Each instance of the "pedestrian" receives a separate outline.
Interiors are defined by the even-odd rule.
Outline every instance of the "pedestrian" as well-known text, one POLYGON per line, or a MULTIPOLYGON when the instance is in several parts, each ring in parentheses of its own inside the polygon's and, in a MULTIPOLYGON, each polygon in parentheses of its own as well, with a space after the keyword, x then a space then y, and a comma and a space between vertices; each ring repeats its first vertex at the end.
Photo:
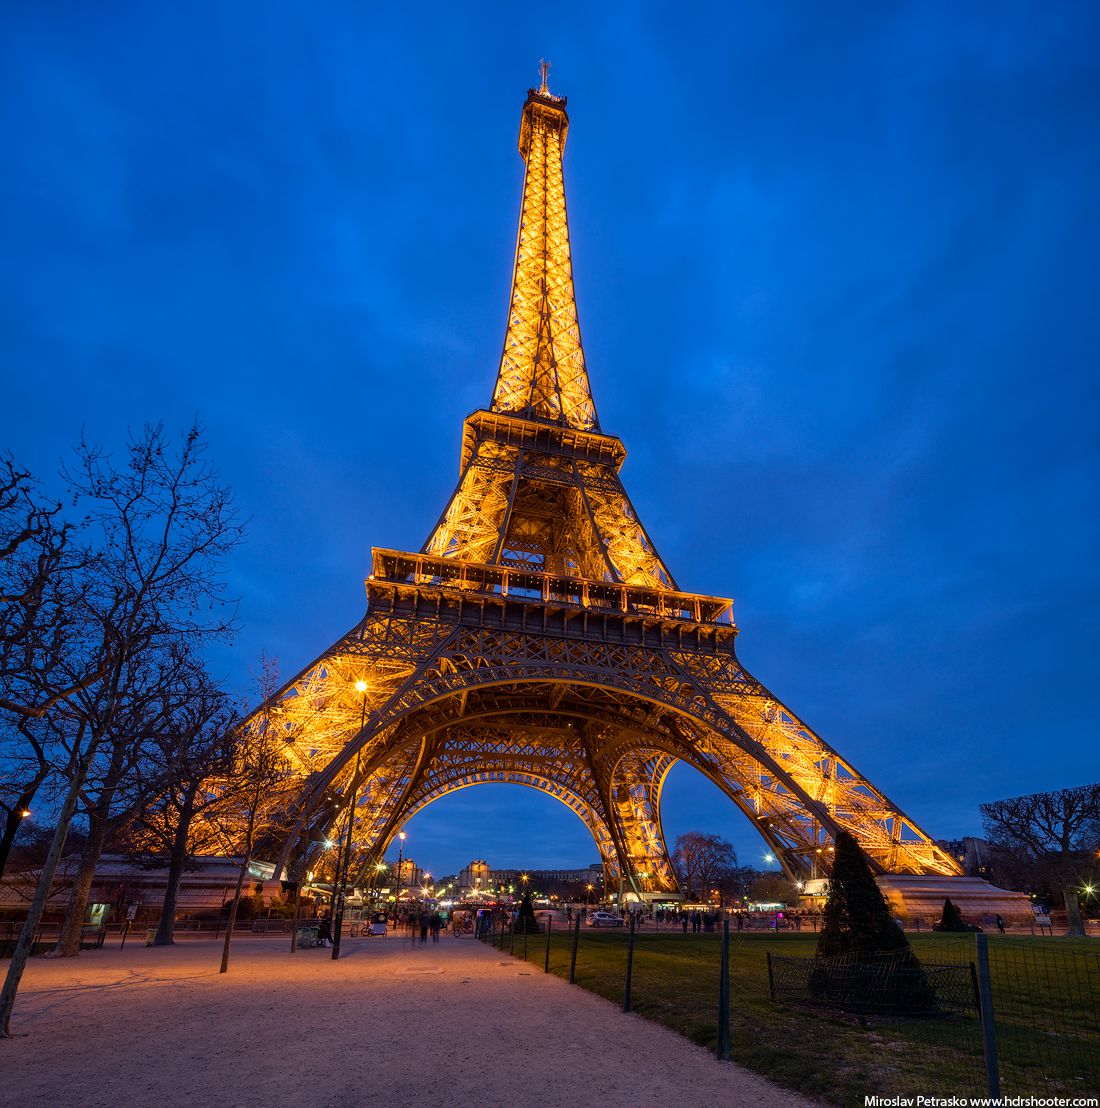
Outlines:
POLYGON ((331 945, 332 939, 330 914, 326 911, 319 920, 317 941, 319 946, 324 947, 331 945))
POLYGON ((680 914, 680 920, 682 928, 682 932, 686 935, 688 928, 688 915, 682 911, 680 914))
POLYGON ((421 911, 419 918, 420 938, 420 944, 426 944, 428 932, 431 922, 432 914, 426 908, 421 911))
POLYGON ((1005 924, 1003 918, 1000 914, 996 914, 995 920, 998 931, 1001 934, 1005 934, 1005 924))
POLYGON ((433 944, 439 942, 442 921, 439 912, 433 912, 431 915, 430 926, 430 930, 433 944))

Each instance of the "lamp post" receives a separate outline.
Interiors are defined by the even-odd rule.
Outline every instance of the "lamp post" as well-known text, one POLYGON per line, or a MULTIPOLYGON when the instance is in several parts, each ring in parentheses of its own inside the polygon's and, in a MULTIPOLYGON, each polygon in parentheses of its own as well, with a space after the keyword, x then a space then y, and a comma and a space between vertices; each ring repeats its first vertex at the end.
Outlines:
MULTIPOLYGON (((339 958, 343 919, 353 831, 355 806, 359 785, 359 776, 362 746, 357 750, 355 767, 352 779, 348 805, 347 822, 342 848, 338 858, 337 873, 338 889, 333 934, 332 960, 339 958)), ((355 683, 355 688, 361 697, 361 711, 360 736, 365 724, 367 682, 360 680, 355 683)))
POLYGON ((397 910, 400 906, 400 897, 403 884, 403 849, 406 836, 406 832, 402 831, 397 834, 400 841, 399 852, 399 858, 397 870, 397 890, 395 898, 395 919, 397 910))

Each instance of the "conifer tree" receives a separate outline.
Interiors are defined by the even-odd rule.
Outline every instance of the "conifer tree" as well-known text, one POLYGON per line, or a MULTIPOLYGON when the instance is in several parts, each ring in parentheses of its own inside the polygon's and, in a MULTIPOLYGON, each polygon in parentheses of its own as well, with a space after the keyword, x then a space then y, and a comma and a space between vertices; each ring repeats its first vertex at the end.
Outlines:
POLYGON ((519 910, 515 928, 517 933, 539 933, 541 929, 534 910, 530 889, 526 888, 524 893, 519 910))
POLYGON ((970 930, 963 920, 958 908, 953 903, 950 898, 946 898, 944 904, 939 927, 939 931, 956 932, 962 932, 970 930))
POLYGON ((873 954, 909 948, 903 932, 894 920, 857 840, 850 833, 841 831, 836 837, 834 858, 823 922, 817 945, 817 956, 829 956, 848 953, 873 954))
POLYGON ((818 961, 809 980, 810 995, 817 1001, 843 1010, 882 1015, 930 1015, 936 1012, 935 994, 902 929, 892 917, 859 844, 852 834, 841 831, 836 837, 834 859, 824 917, 817 948, 818 961), (843 955, 849 956, 836 962, 830 959, 843 955))

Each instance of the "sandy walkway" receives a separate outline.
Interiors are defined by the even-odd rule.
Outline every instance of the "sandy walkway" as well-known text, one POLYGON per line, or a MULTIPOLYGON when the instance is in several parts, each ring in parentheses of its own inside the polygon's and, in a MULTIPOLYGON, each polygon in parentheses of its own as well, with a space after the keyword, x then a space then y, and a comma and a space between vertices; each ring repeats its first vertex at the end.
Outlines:
POLYGON ((105 1106, 195 1105, 500 1105, 531 1102, 547 1105, 649 1105, 746 1104, 765 1106, 810 1103, 732 1065, 717 1062, 709 1052, 638 1016, 623 1016, 614 1005, 467 938, 444 938, 438 946, 417 947, 400 940, 345 940, 344 957, 334 964, 327 949, 288 954, 285 937, 236 940, 229 976, 216 975, 218 951, 213 941, 186 941, 173 948, 129 947, 85 953, 75 960, 32 960, 18 1002, 12 1030, 26 1036, 0 1041, 0 1103, 105 1106))

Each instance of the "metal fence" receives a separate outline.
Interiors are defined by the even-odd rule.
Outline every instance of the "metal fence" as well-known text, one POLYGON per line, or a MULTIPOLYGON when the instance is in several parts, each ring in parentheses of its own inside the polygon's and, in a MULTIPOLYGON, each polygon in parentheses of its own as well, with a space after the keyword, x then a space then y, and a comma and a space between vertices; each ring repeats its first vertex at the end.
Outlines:
POLYGON ((918 967, 896 958, 816 960, 814 934, 706 933, 607 931, 542 919, 540 934, 512 933, 506 920, 497 920, 483 940, 671 1028, 784 1085, 841 1105, 864 1105, 866 1097, 1028 1096, 1086 1098, 1100 1094, 1100 952, 1094 939, 935 934, 909 936, 918 967))

